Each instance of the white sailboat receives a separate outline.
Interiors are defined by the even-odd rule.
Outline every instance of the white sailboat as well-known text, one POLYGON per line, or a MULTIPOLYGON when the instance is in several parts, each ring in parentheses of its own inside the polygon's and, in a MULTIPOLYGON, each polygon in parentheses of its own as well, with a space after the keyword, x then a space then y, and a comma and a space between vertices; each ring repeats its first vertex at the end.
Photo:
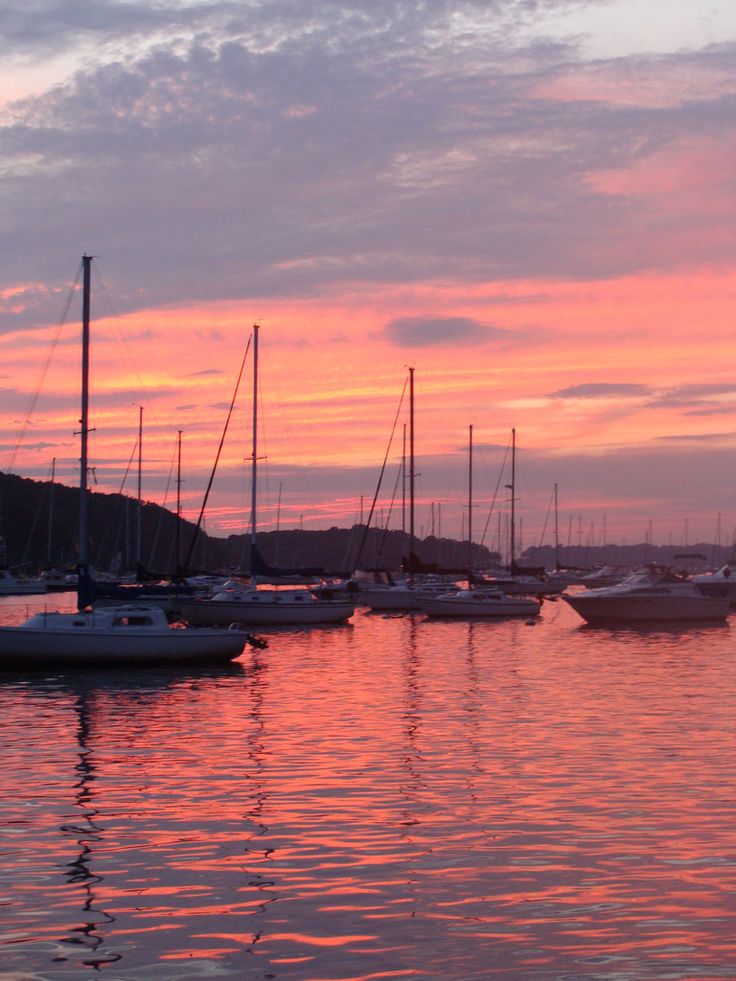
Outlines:
POLYGON ((540 612, 541 600, 522 596, 509 596, 500 589, 486 588, 476 588, 473 581, 472 535, 473 483, 473 428, 472 423, 469 427, 468 513, 468 586, 430 598, 425 598, 422 603, 422 610, 430 617, 482 618, 526 616, 535 616, 540 612))
POLYGON ((181 601, 177 607, 190 623, 201 624, 241 623, 248 626, 261 625, 307 625, 330 624, 345 622, 353 615, 355 608, 352 596, 343 591, 299 587, 283 588, 258 588, 255 571, 257 550, 257 466, 258 345, 259 325, 253 325, 253 365, 252 457, 251 514, 251 573, 252 585, 234 583, 208 598, 181 601))
POLYGON ((88 554, 88 507, 89 357, 91 257, 84 255, 83 261, 82 364, 82 386, 80 427, 80 482, 78 611, 74 613, 42 611, 20 625, 0 627, 0 668, 17 670, 42 666, 118 666, 135 667, 166 664, 175 665, 232 661, 242 653, 246 643, 262 644, 242 630, 221 629, 199 630, 182 623, 170 625, 162 609, 129 605, 94 611, 89 604, 93 595, 88 554))

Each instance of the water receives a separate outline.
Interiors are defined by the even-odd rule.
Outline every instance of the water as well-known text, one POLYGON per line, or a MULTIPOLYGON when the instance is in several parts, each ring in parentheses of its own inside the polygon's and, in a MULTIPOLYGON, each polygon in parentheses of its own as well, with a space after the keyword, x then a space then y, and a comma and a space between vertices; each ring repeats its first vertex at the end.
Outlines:
MULTIPOLYGON (((0 677, 2 769, 0 980, 79 979, 98 973, 110 981, 352 979, 708 979, 736 977, 736 775, 734 638, 731 626, 619 631, 585 628, 567 605, 546 602, 541 623, 447 623, 358 613, 350 626, 267 632, 270 646, 219 670, 61 673, 0 677)), ((18 615, 18 601, 2 601, 0 619, 18 615)))

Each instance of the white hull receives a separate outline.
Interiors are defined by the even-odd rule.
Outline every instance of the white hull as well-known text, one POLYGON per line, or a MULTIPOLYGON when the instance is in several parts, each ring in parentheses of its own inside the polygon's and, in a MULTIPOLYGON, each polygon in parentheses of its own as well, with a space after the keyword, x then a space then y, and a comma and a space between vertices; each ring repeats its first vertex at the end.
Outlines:
POLYGON ((456 593, 448 594, 425 600, 422 609, 430 617, 486 618, 499 617, 534 616, 539 613, 541 605, 537 600, 511 597, 502 593, 486 593, 474 590, 462 590, 456 593))
POLYGON ((201 630, 167 625, 163 613, 142 608, 120 608, 116 610, 78 613, 40 613, 19 627, 0 627, 0 668, 13 670, 45 666, 135 667, 153 665, 228 662, 242 654, 247 638, 246 632, 223 630, 201 630))
POLYGON ((193 625, 209 625, 239 623, 247 626, 310 625, 343 623, 355 613, 353 601, 338 599, 320 600, 308 593, 300 600, 284 592, 263 590, 245 594, 239 599, 221 599, 185 600, 177 604, 177 612, 193 625))
POLYGON ((563 599, 584 619, 590 623, 641 622, 701 622, 723 620, 727 617, 729 610, 728 599, 724 597, 694 596, 662 596, 640 595, 597 596, 585 593, 578 595, 563 595, 563 599))

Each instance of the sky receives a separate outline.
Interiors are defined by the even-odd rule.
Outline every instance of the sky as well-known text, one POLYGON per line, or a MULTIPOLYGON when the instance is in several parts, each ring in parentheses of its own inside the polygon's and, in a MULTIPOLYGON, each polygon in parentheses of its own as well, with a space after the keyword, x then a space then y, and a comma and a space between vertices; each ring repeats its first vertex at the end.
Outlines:
POLYGON ((469 426, 473 427, 473 537, 497 548, 507 534, 510 431, 516 429, 518 535, 522 546, 552 542, 551 499, 557 484, 562 543, 733 541, 736 536, 736 371, 734 251, 736 154, 736 8, 730 0, 299 0, 96 2, 6 0, 0 11, 0 470, 78 483, 80 259, 92 254, 92 480, 97 490, 136 493, 138 423, 143 406, 142 497, 174 507, 177 434, 182 431, 182 507, 187 518, 199 514, 232 399, 234 407, 204 519, 210 535, 246 531, 250 506, 252 358, 247 346, 253 323, 260 324, 259 528, 348 526, 365 516, 377 493, 376 520, 401 527, 400 483, 408 367, 415 368, 416 531, 457 537, 467 530, 469 426))

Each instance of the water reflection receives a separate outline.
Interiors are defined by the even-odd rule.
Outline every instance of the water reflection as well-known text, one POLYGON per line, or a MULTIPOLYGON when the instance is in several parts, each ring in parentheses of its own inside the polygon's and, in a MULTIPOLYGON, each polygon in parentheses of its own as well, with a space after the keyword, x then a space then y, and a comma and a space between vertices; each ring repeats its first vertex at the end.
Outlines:
POLYGON ((218 672, 77 677, 50 676, 0 680, 7 819, 2 828, 5 878, 14 886, 4 908, 1 944, 5 971, 62 981, 92 970, 154 981, 205 978, 303 980, 310 978, 594 978, 599 981, 733 977, 736 960, 736 811, 732 790, 736 777, 736 683, 729 630, 611 634, 581 630, 565 608, 545 604, 542 623, 430 623, 419 617, 357 617, 354 631, 275 632, 268 649, 218 672))

